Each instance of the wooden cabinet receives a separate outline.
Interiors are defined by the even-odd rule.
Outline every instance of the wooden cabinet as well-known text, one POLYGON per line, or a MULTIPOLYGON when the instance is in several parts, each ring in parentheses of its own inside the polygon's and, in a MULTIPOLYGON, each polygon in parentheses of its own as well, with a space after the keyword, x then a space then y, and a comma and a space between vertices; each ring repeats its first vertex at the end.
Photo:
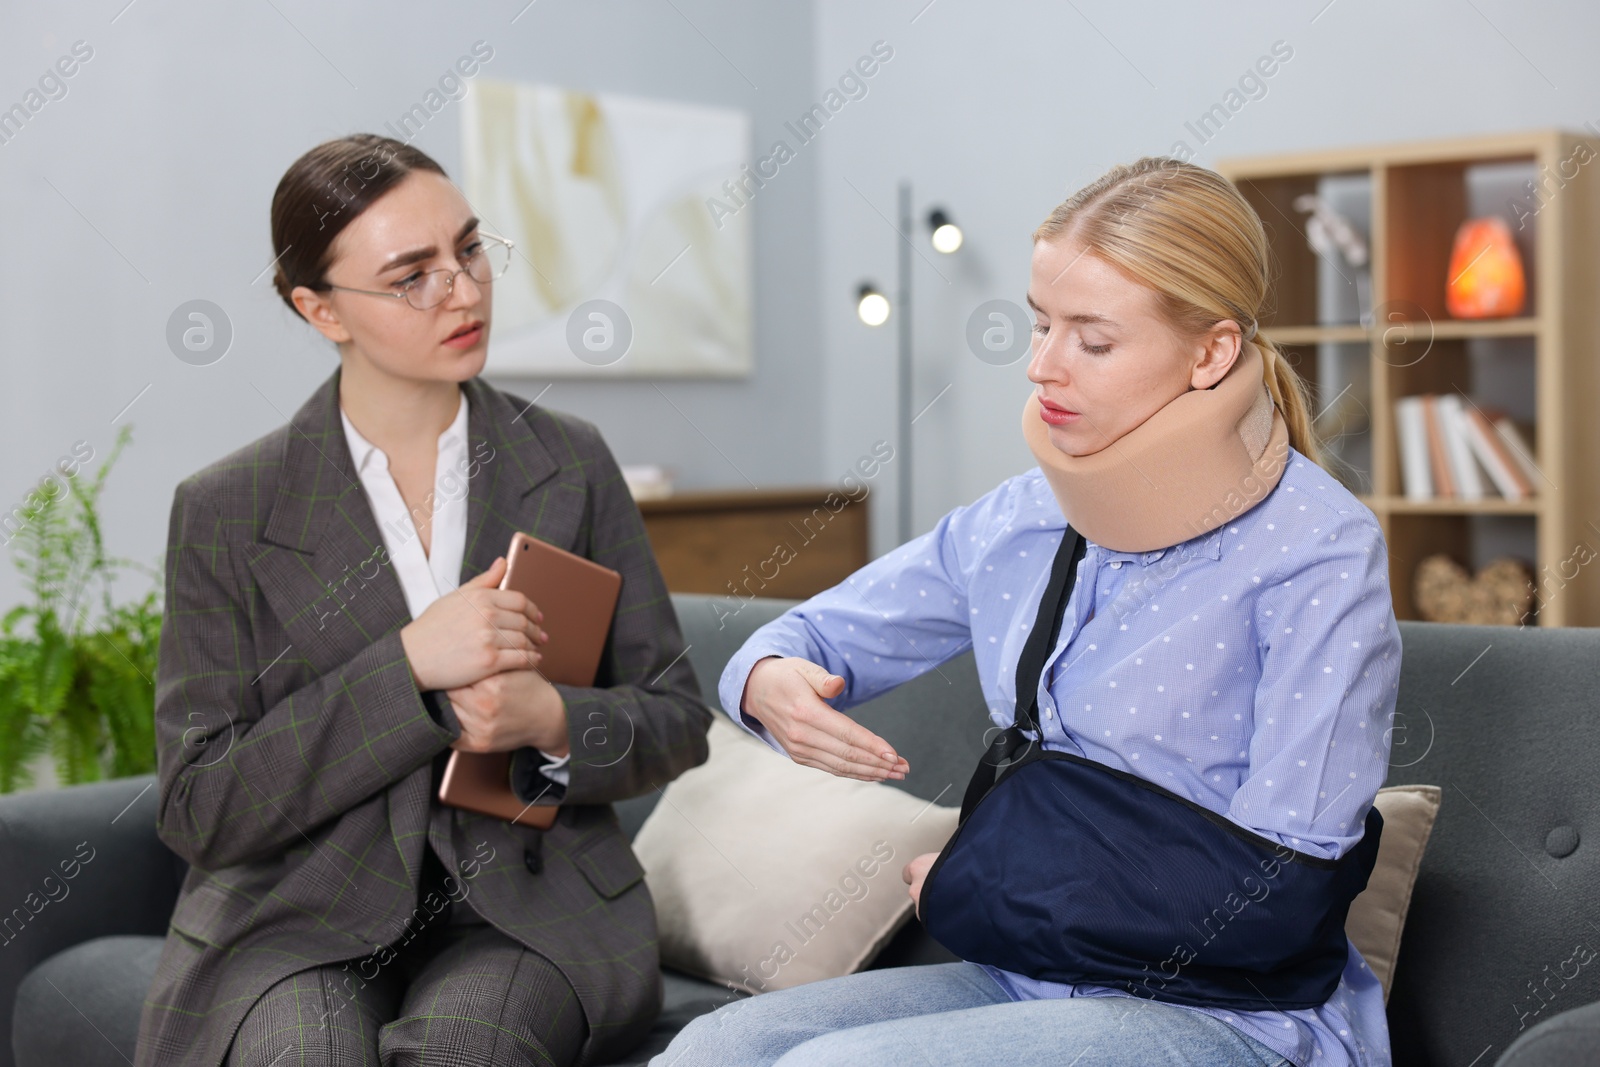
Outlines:
POLYGON ((670 591, 748 598, 754 596, 803 599, 837 584, 869 561, 866 499, 851 500, 834 487, 767 491, 686 493, 638 502, 652 546, 670 591))
POLYGON ((1535 575, 1537 624, 1600 626, 1600 318, 1596 311, 1600 250, 1600 137, 1553 130, 1222 161, 1216 168, 1236 183, 1261 217, 1272 247, 1274 285, 1262 333, 1277 342, 1311 387, 1317 431, 1335 458, 1334 473, 1376 513, 1388 543, 1396 616, 1414 620, 1413 569, 1427 555, 1444 551, 1475 572, 1491 556, 1512 555, 1527 563, 1535 575), (1527 432, 1541 476, 1531 499, 1407 499, 1403 492, 1394 408, 1396 398, 1427 392, 1457 392, 1474 404, 1504 409, 1527 432), (1491 215, 1504 217, 1522 254, 1530 296, 1521 317, 1460 321, 1446 311, 1445 289, 1454 234, 1463 219, 1491 215), (1312 253, 1304 232, 1306 217, 1292 202, 1306 192, 1319 192, 1367 231, 1370 248, 1371 317, 1361 323, 1350 269, 1312 253))

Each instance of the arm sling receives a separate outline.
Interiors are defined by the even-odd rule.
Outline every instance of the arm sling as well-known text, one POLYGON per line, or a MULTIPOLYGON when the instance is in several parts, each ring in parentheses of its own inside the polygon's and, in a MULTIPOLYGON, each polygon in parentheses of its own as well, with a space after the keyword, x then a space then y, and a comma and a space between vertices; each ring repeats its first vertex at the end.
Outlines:
POLYGON ((1360 841, 1337 860, 1310 855, 1262 837, 1215 812, 1138 776, 1078 755, 1044 749, 1036 713, 1038 688, 1045 659, 1057 640, 1085 540, 1069 525, 1058 550, 1036 620, 1017 666, 1017 715, 986 751, 966 791, 957 828, 926 876, 920 898, 921 919, 932 937, 963 959, 1046 981, 1109 987, 1152 1000, 1243 1011, 1308 1009, 1326 1003, 1340 981, 1350 948, 1343 927, 1351 901, 1364 889, 1377 853, 1383 818, 1371 806, 1360 841))

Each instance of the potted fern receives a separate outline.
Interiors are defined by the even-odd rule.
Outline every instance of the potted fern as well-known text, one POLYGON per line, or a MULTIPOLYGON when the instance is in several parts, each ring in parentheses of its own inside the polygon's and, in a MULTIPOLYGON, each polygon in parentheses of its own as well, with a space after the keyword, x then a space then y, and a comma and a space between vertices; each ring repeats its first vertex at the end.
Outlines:
POLYGON ((31 601, 15 606, 0 619, 0 793, 33 785, 32 763, 47 751, 63 785, 152 772, 155 766, 154 691, 160 623, 159 571, 134 561, 107 556, 97 504, 108 474, 131 435, 131 427, 122 428, 110 453, 92 477, 76 469, 46 482, 6 516, 3 530, 31 601), (153 587, 140 600, 113 603, 111 585, 117 574, 130 569, 150 575, 153 587))

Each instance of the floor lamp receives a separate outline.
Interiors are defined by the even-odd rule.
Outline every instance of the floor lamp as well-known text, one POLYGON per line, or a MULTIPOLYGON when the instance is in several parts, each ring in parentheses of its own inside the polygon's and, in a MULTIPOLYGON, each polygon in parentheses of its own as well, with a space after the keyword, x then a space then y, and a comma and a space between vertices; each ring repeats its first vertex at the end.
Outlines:
MULTIPOLYGON (((872 282, 862 282, 857 291, 857 315, 869 327, 882 326, 891 316, 891 311, 897 312, 896 346, 897 352, 897 458, 900 462, 898 502, 898 541, 902 545, 912 537, 912 489, 911 408, 913 381, 911 294, 913 241, 917 232, 914 223, 910 182, 900 182, 898 189, 898 233, 901 239, 898 248, 894 305, 872 282)), ((936 252, 952 254, 962 246, 963 233, 942 208, 931 208, 925 219, 931 245, 936 252)))

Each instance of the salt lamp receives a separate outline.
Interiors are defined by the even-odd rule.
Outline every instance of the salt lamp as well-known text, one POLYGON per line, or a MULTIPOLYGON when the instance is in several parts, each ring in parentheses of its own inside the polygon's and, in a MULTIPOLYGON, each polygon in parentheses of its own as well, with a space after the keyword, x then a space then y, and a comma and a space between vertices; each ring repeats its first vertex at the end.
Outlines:
POLYGON ((1446 301, 1448 313, 1456 318, 1475 319, 1515 316, 1523 311, 1526 294, 1526 284, 1521 258, 1505 221, 1497 217, 1464 220, 1456 233, 1449 268, 1446 301))

